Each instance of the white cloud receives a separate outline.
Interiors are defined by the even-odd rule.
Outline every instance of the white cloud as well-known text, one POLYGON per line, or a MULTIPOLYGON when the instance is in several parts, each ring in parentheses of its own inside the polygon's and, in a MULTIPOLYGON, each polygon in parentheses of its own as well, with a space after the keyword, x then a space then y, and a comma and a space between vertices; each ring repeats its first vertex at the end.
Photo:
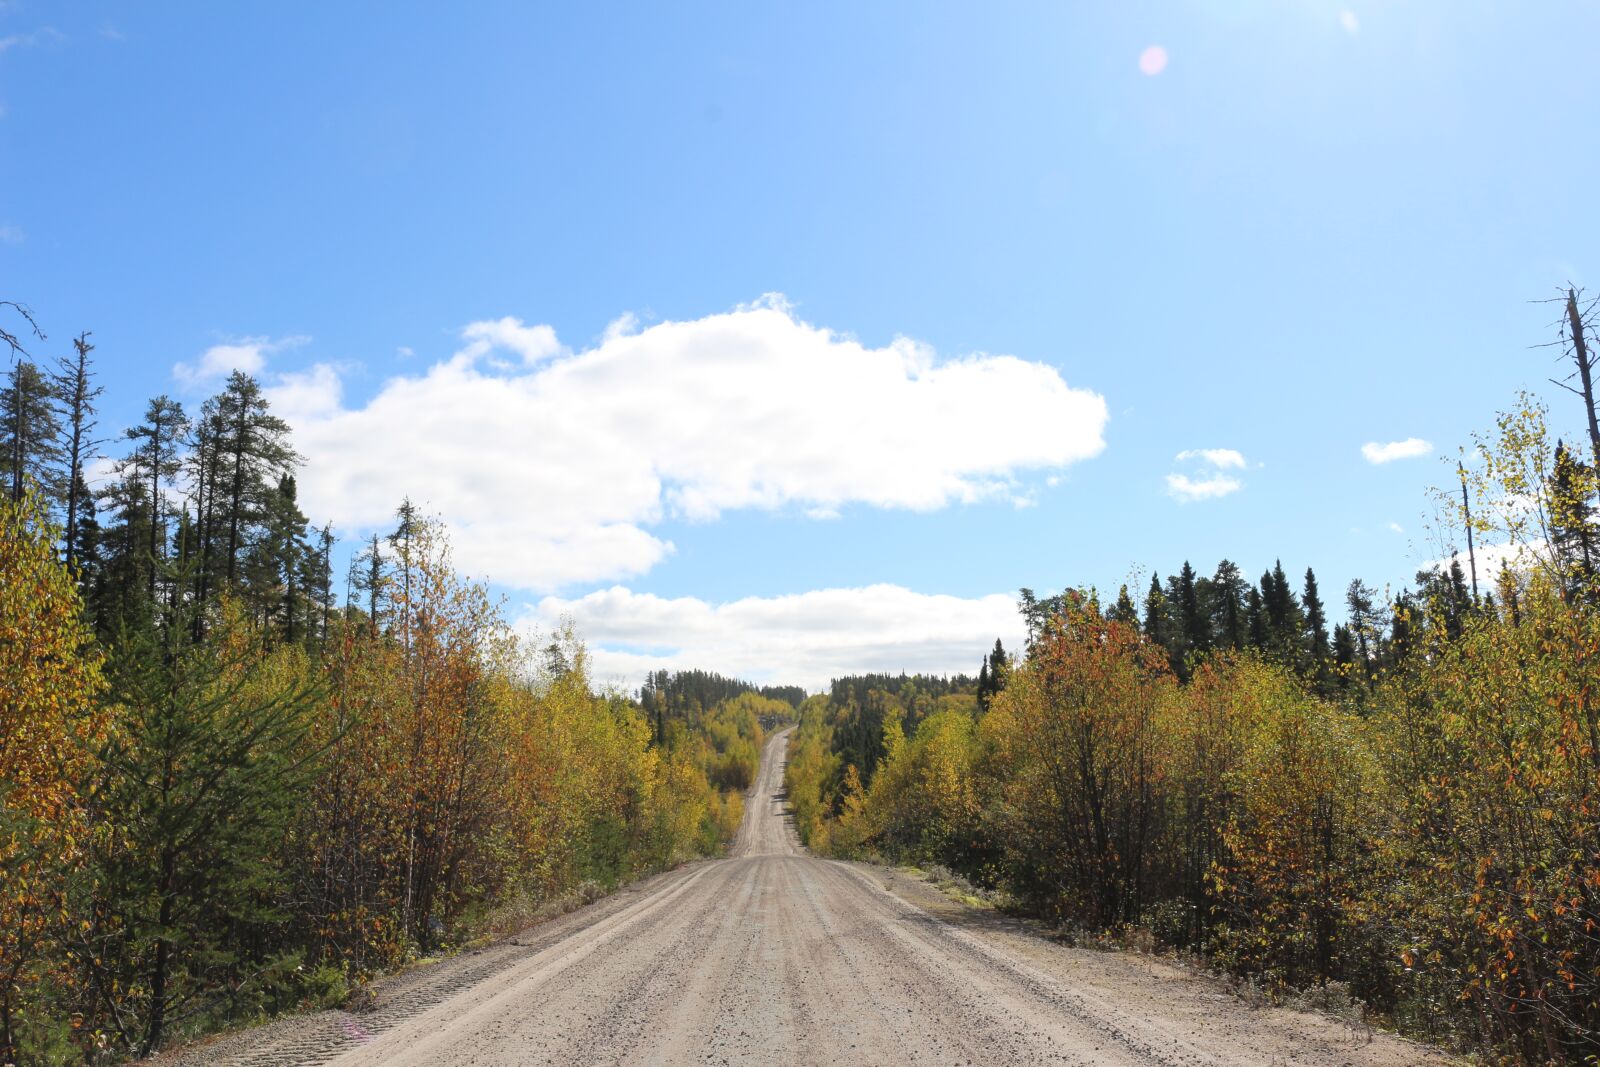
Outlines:
POLYGON ((21 244, 27 237, 21 228, 11 224, 0 224, 0 244, 21 244))
POLYGON ((496 349, 507 349, 520 356, 526 367, 563 352, 552 327, 545 325, 526 326, 515 318, 505 317, 498 320, 472 323, 461 332, 468 345, 457 354, 458 359, 472 361, 496 349))
POLYGON ((282 374, 265 390, 268 401, 275 414, 293 423, 333 416, 339 409, 342 392, 342 384, 337 367, 327 363, 317 363, 307 370, 282 374))
POLYGON ((0 37, 0 54, 15 48, 29 48, 63 40, 64 36, 54 28, 46 26, 33 31, 0 37))
POLYGON ((1339 20, 1345 32, 1352 36, 1359 34, 1360 28, 1359 20, 1355 12, 1349 9, 1342 9, 1339 14, 1339 20))
POLYGON ((1244 470, 1248 465, 1245 458, 1238 450, 1222 448, 1182 450, 1175 457, 1175 462, 1191 464, 1198 471, 1194 476, 1179 472, 1166 474, 1167 494, 1184 503, 1224 497, 1243 488, 1243 483, 1237 478, 1221 472, 1229 470, 1244 470))
POLYGON ((1414 437, 1403 440, 1384 443, 1376 442, 1369 442, 1363 445, 1361 451, 1368 462, 1374 464, 1384 464, 1397 460, 1422 457, 1433 452, 1433 445, 1428 441, 1414 437))
POLYGON ((1390 520, 1386 525, 1390 531, 1396 534, 1404 534, 1405 532, 1404 528, 1398 523, 1390 520))
POLYGON ((1231 449, 1198 449, 1179 452, 1175 458, 1178 462, 1196 459, 1219 469, 1244 469, 1247 465, 1244 457, 1239 451, 1231 449))
POLYGON ((1182 502, 1189 502, 1221 498, 1243 488, 1242 482, 1233 477, 1221 474, 1217 474, 1196 479, 1180 473, 1170 473, 1165 477, 1169 494, 1182 502))
POLYGON ((200 390, 215 386, 236 370, 252 375, 261 375, 268 355, 308 343, 310 338, 302 336, 292 336, 277 340, 264 337, 244 337, 211 346, 194 362, 177 362, 172 369, 173 376, 185 389, 200 390))
POLYGON ((836 676, 864 672, 973 673, 997 637, 1013 650, 1022 644, 1022 627, 1013 597, 1001 593, 972 599, 919 593, 898 586, 881 584, 862 588, 829 589, 769 598, 752 597, 715 605, 694 597, 664 598, 618 586, 574 599, 545 597, 522 618, 520 628, 548 632, 563 618, 571 618, 590 647, 597 679, 634 686, 651 670, 701 667, 759 682, 798 684, 817 689, 836 676))
POLYGON ((1024 472, 1058 469, 1101 452, 1108 410, 1099 394, 1068 387, 1054 367, 1011 357, 980 355, 940 361, 928 347, 901 338, 878 349, 801 321, 777 298, 697 320, 609 330, 596 347, 573 354, 562 349, 552 329, 505 319, 466 327, 464 349, 417 376, 393 377, 361 408, 328 404, 328 383, 301 382, 305 397, 288 417, 308 462, 300 480, 302 507, 351 533, 389 523, 397 503, 406 495, 449 521, 463 568, 515 587, 548 591, 571 583, 613 580, 646 572, 674 548, 647 529, 670 517, 705 522, 732 508, 789 509, 826 516, 851 503, 922 510, 987 499, 1015 499, 1024 472), (492 358, 502 348, 522 357, 519 365, 492 358))
POLYGON ((603 342, 608 342, 637 333, 641 322, 633 312, 625 312, 608 324, 603 334, 603 342))

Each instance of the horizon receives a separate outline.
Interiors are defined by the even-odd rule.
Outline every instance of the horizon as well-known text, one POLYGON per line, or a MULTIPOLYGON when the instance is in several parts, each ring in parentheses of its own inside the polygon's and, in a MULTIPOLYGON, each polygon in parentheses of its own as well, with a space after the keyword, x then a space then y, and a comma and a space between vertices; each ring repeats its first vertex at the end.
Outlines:
POLYGON ((525 631, 572 618, 591 648, 597 681, 638 681, 646 670, 699 668, 761 684, 802 684, 857 673, 973 674, 995 639, 1020 645, 1016 590, 1095 586, 1105 600, 1191 562, 1201 575, 1230 558, 1253 580, 1280 559, 1293 580, 1314 566, 1333 616, 1351 578, 1398 590, 1454 547, 1429 534, 1429 487, 1451 484, 1457 451, 1529 388, 1550 401, 1557 429, 1577 428, 1576 409, 1551 388, 1555 312, 1538 302, 1593 275, 1575 236, 1594 231, 1584 180, 1600 152, 1570 131, 1600 96, 1582 45, 1600 25, 1595 5, 1192 2, 1133 12, 1008 5, 975 19, 952 7, 826 5, 805 11, 543 12, 503 3, 448 18, 399 17, 377 6, 317 12, 291 24, 264 10, 5 4, 0 15, 0 297, 29 305, 50 339, 29 348, 46 360, 91 330, 104 386, 101 429, 114 439, 158 392, 194 408, 235 368, 259 376, 303 455, 299 500, 314 525, 333 522, 346 558, 408 498, 448 523, 460 568, 489 582, 525 631))

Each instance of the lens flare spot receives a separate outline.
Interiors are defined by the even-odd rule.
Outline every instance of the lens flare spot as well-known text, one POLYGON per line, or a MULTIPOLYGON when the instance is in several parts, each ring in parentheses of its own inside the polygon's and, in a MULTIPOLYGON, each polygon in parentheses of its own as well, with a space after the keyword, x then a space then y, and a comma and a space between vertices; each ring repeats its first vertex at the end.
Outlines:
POLYGON ((1168 54, 1165 48, 1159 45, 1151 45, 1140 54, 1139 61, 1139 68, 1146 76, 1156 76, 1164 71, 1168 63, 1168 54))

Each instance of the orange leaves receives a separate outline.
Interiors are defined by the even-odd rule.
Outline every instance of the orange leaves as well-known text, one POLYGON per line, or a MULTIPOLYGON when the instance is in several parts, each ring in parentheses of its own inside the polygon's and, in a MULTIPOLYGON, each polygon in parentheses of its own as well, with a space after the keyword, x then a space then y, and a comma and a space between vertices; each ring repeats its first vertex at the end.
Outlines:
MULTIPOLYGON (((8 1008, 50 962, 64 966, 64 953, 45 959, 44 941, 63 921, 66 884, 84 862, 82 844, 87 834, 81 789, 93 751, 108 727, 99 697, 103 689, 99 658, 81 619, 82 607, 70 574, 55 558, 56 532, 47 526, 42 503, 31 494, 19 504, 0 499, 0 999, 8 1008)), ((9 1034, 0 1033, 0 1058, 6 1054, 9 1034)))

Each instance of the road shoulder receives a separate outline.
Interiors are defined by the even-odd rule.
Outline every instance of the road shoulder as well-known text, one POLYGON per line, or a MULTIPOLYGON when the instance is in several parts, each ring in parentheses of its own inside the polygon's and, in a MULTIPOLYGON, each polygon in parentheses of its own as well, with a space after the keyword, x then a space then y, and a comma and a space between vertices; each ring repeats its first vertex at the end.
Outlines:
POLYGON ((1353 1014, 1346 1018, 1316 1011, 1246 1001, 1224 980, 1178 959, 1125 950, 1072 946, 1054 938, 1044 924, 956 899, 920 871, 850 861, 843 865, 902 903, 934 917, 964 937, 972 938, 1033 972, 1066 986, 1085 998, 1143 1018, 1158 1020, 1226 1055, 1230 1047, 1255 1059, 1270 1055, 1283 1064, 1379 1067, 1461 1067, 1469 1062, 1445 1052, 1372 1027, 1353 1014))

